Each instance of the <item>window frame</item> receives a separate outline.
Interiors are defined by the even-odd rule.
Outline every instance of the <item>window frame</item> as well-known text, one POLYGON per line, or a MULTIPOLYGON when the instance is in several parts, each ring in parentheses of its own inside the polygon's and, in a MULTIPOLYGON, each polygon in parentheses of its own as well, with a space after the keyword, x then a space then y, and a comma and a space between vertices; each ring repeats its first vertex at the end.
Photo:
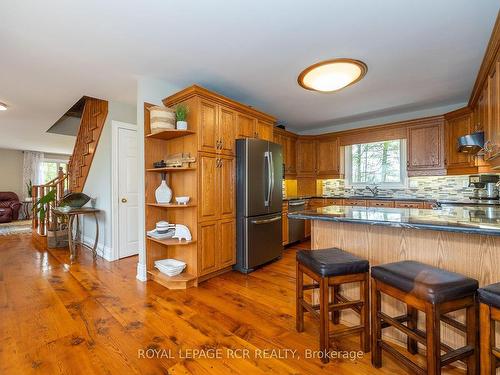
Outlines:
MULTIPOLYGON (((352 147, 354 145, 346 145, 344 148, 344 159, 345 187, 350 188, 364 188, 367 186, 371 186, 375 185, 381 188, 394 189, 408 188, 407 160, 407 140, 403 138, 404 139, 397 139, 387 140, 388 141, 400 140, 400 176, 401 182, 397 183, 379 183, 375 184, 367 183, 352 183, 352 147)), ((381 141, 369 142, 359 143, 364 144, 385 142, 386 140, 381 141)))

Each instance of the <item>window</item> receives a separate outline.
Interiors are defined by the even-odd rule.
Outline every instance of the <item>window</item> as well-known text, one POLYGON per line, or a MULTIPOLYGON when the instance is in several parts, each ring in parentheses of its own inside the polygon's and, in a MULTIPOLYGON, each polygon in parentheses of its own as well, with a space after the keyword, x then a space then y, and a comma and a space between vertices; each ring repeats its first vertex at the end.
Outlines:
POLYGON ((352 145, 345 148, 346 171, 346 184, 350 186, 357 185, 365 186, 374 184, 387 187, 402 187, 406 185, 406 143, 404 139, 352 145))
POLYGON ((43 184, 45 184, 50 181, 56 178, 58 175, 59 168, 62 167, 65 174, 67 171, 67 161, 59 160, 49 160, 45 159, 41 164, 41 172, 43 184))

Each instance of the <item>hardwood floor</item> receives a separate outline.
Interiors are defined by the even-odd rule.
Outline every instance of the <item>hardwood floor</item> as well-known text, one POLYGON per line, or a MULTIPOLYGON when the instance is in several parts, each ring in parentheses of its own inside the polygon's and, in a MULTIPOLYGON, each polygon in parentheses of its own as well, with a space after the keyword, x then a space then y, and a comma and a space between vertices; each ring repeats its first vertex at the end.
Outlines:
MULTIPOLYGON (((88 252, 81 255, 79 264, 69 266, 67 250, 37 250, 32 244, 30 235, 0 236, 0 374, 229 374, 315 374, 319 373, 352 374, 406 374, 385 354, 382 371, 371 368, 369 355, 357 360, 335 359, 325 366, 317 359, 304 359, 306 349, 318 350, 318 325, 306 316, 305 333, 295 332, 295 275, 294 256, 296 247, 286 250, 283 259, 247 276, 234 272, 230 272, 202 283, 199 287, 183 291, 170 291, 152 282, 142 283, 135 279, 136 256, 111 263, 99 259, 94 265, 88 252), (201 349, 206 353, 221 355, 221 359, 201 358, 185 358, 201 349), (299 358, 275 358, 260 358, 285 353, 285 349, 295 350, 299 358), (249 358, 229 358, 232 349, 235 356, 248 353, 249 358), (161 354, 156 358, 142 358, 154 352, 161 354)), ((358 338, 344 340, 337 349, 341 351, 359 351, 358 338)))

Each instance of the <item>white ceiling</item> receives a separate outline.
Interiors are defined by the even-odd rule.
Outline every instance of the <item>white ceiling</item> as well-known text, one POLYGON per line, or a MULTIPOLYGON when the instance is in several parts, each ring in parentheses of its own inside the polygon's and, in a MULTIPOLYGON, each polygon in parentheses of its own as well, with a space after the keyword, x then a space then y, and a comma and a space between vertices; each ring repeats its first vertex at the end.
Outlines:
POLYGON ((407 112, 467 101, 488 41, 500 4, 499 0, 379 0, 320 0, 298 1, 283 0, 129 1, 124 0, 50 1, 3 1, 0 10, 0 100, 11 106, 7 112, 0 112, 0 147, 39 150, 51 152, 71 152, 73 137, 44 133, 47 129, 83 95, 136 104, 136 76, 148 76, 166 80, 181 86, 197 83, 273 114, 294 129, 306 131, 359 119, 407 112), (302 69, 315 62, 336 57, 347 57, 363 60, 368 66, 368 73, 362 81, 337 93, 324 94, 305 91, 297 85, 296 78, 302 69))

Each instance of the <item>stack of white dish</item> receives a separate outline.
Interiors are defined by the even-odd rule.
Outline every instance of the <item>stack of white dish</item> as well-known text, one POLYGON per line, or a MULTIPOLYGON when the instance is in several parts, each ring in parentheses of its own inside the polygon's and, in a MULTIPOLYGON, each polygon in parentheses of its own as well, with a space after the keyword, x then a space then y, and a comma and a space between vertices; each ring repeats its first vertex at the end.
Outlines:
POLYGON ((155 267, 161 272, 167 275, 168 276, 175 276, 179 274, 183 271, 186 266, 186 263, 175 259, 164 259, 156 261, 155 262, 155 267))

